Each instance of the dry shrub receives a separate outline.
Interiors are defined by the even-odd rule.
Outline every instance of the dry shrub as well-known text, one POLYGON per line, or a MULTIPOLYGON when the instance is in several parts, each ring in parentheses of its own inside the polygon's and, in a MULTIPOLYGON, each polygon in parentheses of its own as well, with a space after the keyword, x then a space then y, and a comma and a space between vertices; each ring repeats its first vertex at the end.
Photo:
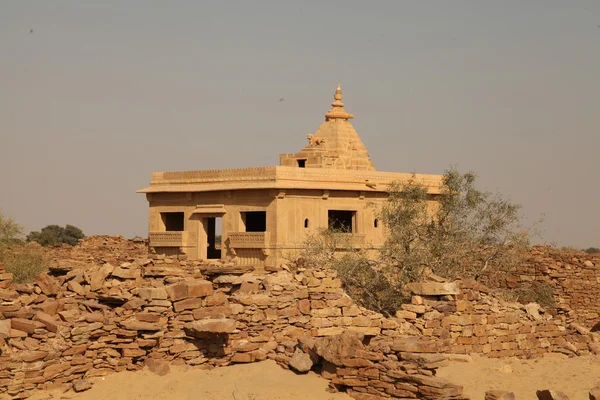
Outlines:
POLYGON ((551 286, 544 282, 535 282, 535 281, 528 284, 524 284, 512 290, 505 292, 508 299, 524 304, 532 303, 537 303, 548 310, 555 310, 556 304, 553 291, 551 286))
POLYGON ((13 273, 14 282, 19 283, 31 283, 37 275, 47 270, 47 263, 45 259, 43 249, 38 244, 12 245, 1 244, 0 247, 0 263, 4 263, 8 272, 13 273))
MULTIPOLYGON (((365 251, 352 246, 352 233, 325 231, 309 236, 302 252, 292 259, 291 266, 328 267, 336 270, 348 294, 360 305, 388 316, 392 315, 407 298, 403 293, 404 284, 421 280, 425 274, 431 272, 449 279, 464 278, 482 279, 489 284, 521 262, 524 251, 528 246, 532 228, 523 229, 520 224, 519 207, 499 195, 478 190, 475 186, 476 175, 472 173, 461 174, 451 168, 444 176, 439 196, 433 197, 415 175, 408 182, 391 185, 388 198, 381 209, 379 215, 388 232, 386 240, 377 257, 369 256, 365 251)), ((536 294, 546 304, 548 294, 539 288, 536 294)))
POLYGON ((308 268, 323 267, 335 270, 347 294, 359 305, 387 316, 392 317, 402 304, 409 299, 401 292, 405 282, 397 280, 397 275, 393 269, 368 257, 365 250, 353 246, 351 242, 351 234, 333 230, 323 230, 316 234, 309 235, 304 242, 304 250, 290 258, 290 266, 294 269, 301 267, 308 268))
POLYGON ((381 218, 388 228, 389 234, 382 252, 387 261, 394 264, 405 273, 417 276, 426 268, 436 274, 450 279, 467 278, 479 279, 484 276, 493 281, 494 275, 520 264, 534 227, 525 228, 520 225, 519 205, 514 204, 500 195, 482 191, 476 188, 476 175, 471 172, 462 174, 452 169, 445 173, 440 191, 441 195, 435 198, 430 195, 427 188, 414 177, 406 183, 392 185, 389 197, 381 212, 381 218))

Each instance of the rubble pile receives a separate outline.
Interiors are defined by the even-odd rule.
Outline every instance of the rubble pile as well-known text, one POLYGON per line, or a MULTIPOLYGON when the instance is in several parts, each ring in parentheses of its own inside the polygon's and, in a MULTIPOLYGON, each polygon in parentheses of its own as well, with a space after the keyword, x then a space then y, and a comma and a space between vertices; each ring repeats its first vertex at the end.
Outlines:
MULTIPOLYGON (((210 264, 156 255, 115 265, 108 263, 89 268, 58 266, 37 277, 34 284, 10 284, 0 292, 0 349, 0 391, 14 398, 26 398, 36 389, 87 390, 95 378, 114 372, 140 369, 145 365, 159 374, 167 373, 169 363, 211 367, 273 359, 285 366, 300 369, 296 354, 301 345, 300 339, 338 336, 348 330, 370 338, 379 336, 393 339, 401 336, 400 320, 386 319, 381 315, 356 306, 343 290, 333 271, 300 270, 293 273, 283 270, 254 274, 251 267, 228 264, 210 264)), ((428 394, 440 389, 418 380, 418 376, 434 376, 434 364, 425 369, 413 368, 415 361, 400 359, 396 355, 399 350, 379 351, 376 356, 368 347, 365 353, 353 353, 352 359, 334 383, 338 389, 367 394, 364 380, 348 378, 354 373, 349 369, 374 365, 387 371, 380 381, 404 382, 393 387, 414 387, 417 398, 447 398, 428 394), (416 375, 409 379, 402 374, 416 375), (392 376, 397 366, 397 376, 392 376)), ((400 397, 391 386, 385 384, 387 397, 400 397)), ((3 279, 10 279, 10 274, 2 274, 3 279)), ((317 368, 313 363, 307 369, 317 368)))
POLYGON ((458 353, 480 353, 495 357, 513 356, 532 357, 545 352, 559 352, 574 355, 600 352, 598 334, 568 321, 565 315, 554 317, 535 304, 525 305, 507 303, 493 296, 485 286, 473 281, 446 282, 440 279, 409 285, 413 299, 392 319, 358 306, 345 293, 334 270, 300 268, 292 272, 284 267, 255 273, 253 267, 236 265, 231 262, 210 263, 186 260, 185 256, 141 255, 145 244, 106 237, 94 237, 83 241, 31 284, 12 283, 12 275, 0 267, 0 394, 16 399, 27 398, 37 389, 88 390, 96 378, 115 372, 147 368, 159 375, 169 373, 169 365, 182 364, 207 368, 272 359, 284 367, 302 373, 312 370, 330 380, 332 389, 343 391, 360 400, 381 398, 464 399, 462 388, 436 376, 436 369, 458 353))
POLYGON ((147 257, 148 251, 147 240, 139 238, 133 239, 126 239, 121 236, 98 235, 86 237, 80 240, 76 246, 71 246, 67 244, 62 244, 46 248, 47 258, 52 266, 57 266, 64 265, 71 269, 75 266, 83 267, 105 263, 109 263, 114 265, 140 258, 147 257))
MULTIPOLYGON (((383 335, 376 336, 365 345, 365 335, 358 332, 346 331, 340 335, 330 337, 301 339, 292 360, 300 355, 305 355, 308 366, 313 361, 323 377, 330 379, 334 387, 344 388, 356 400, 375 400, 383 398, 468 399, 462 395, 463 387, 436 376, 436 369, 448 363, 447 356, 441 353, 444 345, 422 337, 391 337, 383 335)), ((293 361, 289 366, 294 367, 293 361)))

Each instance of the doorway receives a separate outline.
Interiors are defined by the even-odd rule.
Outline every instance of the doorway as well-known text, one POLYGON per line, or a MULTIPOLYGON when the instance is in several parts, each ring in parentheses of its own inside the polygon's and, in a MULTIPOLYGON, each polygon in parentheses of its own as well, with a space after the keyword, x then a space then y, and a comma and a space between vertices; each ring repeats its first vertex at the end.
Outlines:
POLYGON ((222 217, 209 217, 205 219, 205 227, 207 235, 207 259, 221 259, 222 240, 222 217))

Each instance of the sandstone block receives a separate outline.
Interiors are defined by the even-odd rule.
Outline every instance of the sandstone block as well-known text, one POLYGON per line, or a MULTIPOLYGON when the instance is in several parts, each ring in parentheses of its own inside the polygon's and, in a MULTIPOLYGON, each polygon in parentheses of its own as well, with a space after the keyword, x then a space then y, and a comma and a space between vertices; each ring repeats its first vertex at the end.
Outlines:
POLYGON ((168 362, 164 360, 156 359, 152 358, 148 358, 145 362, 146 367, 152 372, 160 376, 164 376, 170 372, 170 368, 168 362))
POLYGON ((535 392, 538 399, 539 400, 569 400, 567 396, 563 393, 558 391, 550 390, 539 390, 535 392))
POLYGON ((71 291, 81 296, 85 295, 85 291, 81 284, 74 280, 72 280, 67 283, 67 288, 71 291))
POLYGON ((412 312, 416 314, 424 314, 427 310, 426 306, 424 305, 404 304, 402 304, 401 308, 403 310, 412 312))
POLYGON ((233 363, 250 363, 255 361, 255 355, 251 352, 247 352, 249 353, 235 353, 231 359, 232 364, 233 363))
POLYGON ((90 381, 84 378, 85 379, 80 379, 73 382, 73 390, 76 392, 82 392, 91 389, 92 385, 90 381))
POLYGON ((89 277, 88 282, 92 291, 96 291, 102 288, 106 279, 112 272, 115 267, 108 263, 105 264, 99 269, 91 273, 89 277))
POLYGON ((202 300, 199 298, 188 298, 190 299, 181 300, 173 303, 174 310, 177 312, 188 310, 196 309, 202 307, 202 300))
POLYGON ((155 323, 159 322, 161 318, 160 314, 147 312, 141 312, 135 314, 135 318, 139 321, 146 322, 155 323))
POLYGON ((338 366, 343 366, 343 359, 348 359, 354 357, 356 351, 364 348, 362 341, 364 335, 358 332, 344 331, 339 335, 316 339, 315 344, 314 351, 320 356, 331 363, 338 366))
POLYGON ((440 295, 455 295, 460 294, 460 288, 458 282, 416 282, 407 284, 407 288, 415 295, 431 296, 440 295))
POLYGON ((69 369, 70 367, 70 363, 68 362, 64 362, 62 363, 49 365, 44 369, 43 376, 46 380, 50 380, 54 378, 63 372, 69 369))
POLYGON ((291 357, 289 365, 292 369, 298 372, 304 373, 310 371, 313 365, 313 363, 309 354, 302 352, 297 352, 291 357))
POLYGON ((1 273, 0 274, 0 281, 12 281, 13 279, 13 274, 11 273, 3 272, 1 273))
POLYGON ((159 277, 176 276, 180 276, 184 274, 180 267, 172 266, 162 264, 160 265, 148 265, 143 268, 142 273, 144 277, 159 277))
POLYGON ((125 329, 135 331, 157 331, 161 330, 160 326, 157 324, 149 322, 145 322, 134 319, 129 319, 119 323, 120 326, 125 329))
POLYGON ((47 357, 49 353, 46 351, 36 350, 38 351, 31 351, 23 353, 17 355, 17 360, 22 361, 29 363, 31 363, 37 361, 42 360, 47 357))
POLYGON ((331 379, 335 376, 337 375, 337 366, 334 364, 324 359, 321 363, 322 366, 321 371, 321 376, 326 379, 331 379))
POLYGON ((198 308, 193 311, 193 317, 198 320, 206 318, 213 318, 211 319, 220 318, 224 318, 228 317, 232 315, 232 310, 230 306, 216 306, 214 307, 206 307, 198 308))
POLYGON ((87 344, 83 344, 79 345, 73 346, 63 352, 63 356, 70 356, 79 354, 83 354, 86 352, 87 348, 87 344))
POLYGON ((141 269, 139 268, 124 268, 119 266, 119 267, 114 268, 111 274, 111 276, 122 279, 136 279, 140 277, 141 277, 141 269))
POLYGON ((213 287, 211 282, 206 280, 196 280, 192 281, 188 281, 184 282, 187 288, 187 297, 205 297, 209 295, 213 294, 213 287))
POLYGON ((172 301, 176 301, 184 299, 188 297, 187 292, 187 286, 182 282, 181 282, 171 285, 170 285, 165 288, 170 300, 172 301))
POLYGON ((11 325, 11 321, 10 319, 6 319, 4 320, 0 320, 0 338, 8 338, 10 337, 11 325))
POLYGON ((35 282, 44 294, 50 296, 54 296, 58 293, 60 288, 57 281, 46 273, 42 273, 35 277, 35 282))
POLYGON ((446 354, 448 361, 455 362, 460 362, 469 363, 473 361, 472 357, 470 355, 466 354, 446 354))
POLYGON ((36 321, 29 320, 20 318, 12 318, 11 321, 11 325, 13 330, 18 330, 24 332, 28 334, 33 334, 36 329, 46 327, 43 323, 36 321))
POLYGON ((121 348, 122 356, 125 357, 132 357, 130 358, 142 357, 146 355, 146 351, 142 349, 136 348, 123 348, 122 350, 121 348))
POLYGON ((438 343, 432 340, 426 338, 413 336, 409 336, 405 337, 401 337, 395 338, 392 345, 392 349, 396 351, 411 353, 436 353, 440 351, 440 347, 438 343))
POLYGON ((191 336, 202 335, 208 333, 234 333, 236 326, 236 321, 231 319, 219 318, 221 319, 205 319, 191 322, 187 323, 184 327, 187 333, 191 336))
POLYGON ((163 287, 143 287, 139 289, 139 295, 142 299, 147 300, 167 300, 168 296, 166 289, 163 287))
POLYGON ((260 286, 258 282, 242 282, 239 290, 241 294, 242 293, 254 293, 259 291, 260 286))
POLYGON ((309 315, 311 311, 311 305, 309 300, 307 299, 303 299, 298 301, 298 308, 301 313, 305 315, 309 315))
POLYGON ((589 395, 589 400, 600 400, 600 386, 599 386, 590 390, 589 395))
POLYGON ((342 334, 345 330, 345 328, 341 327, 324 327, 322 328, 318 328, 316 331, 315 336, 334 336, 342 334))
POLYGON ((43 312, 37 312, 35 317, 37 321, 41 322, 49 332, 57 333, 59 325, 61 325, 61 322, 56 320, 51 316, 43 312))
POLYGON ((515 400, 515 395, 511 392, 506 391, 502 390, 491 390, 485 392, 485 400, 515 400))
POLYGON ((417 314, 414 312, 406 310, 397 310, 395 316, 397 317, 396 318, 413 320, 417 318, 417 314))

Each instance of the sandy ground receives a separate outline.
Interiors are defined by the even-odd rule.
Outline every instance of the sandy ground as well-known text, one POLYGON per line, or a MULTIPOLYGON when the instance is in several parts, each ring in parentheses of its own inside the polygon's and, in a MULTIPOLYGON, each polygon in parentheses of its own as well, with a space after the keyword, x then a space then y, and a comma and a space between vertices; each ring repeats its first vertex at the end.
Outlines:
POLYGON ((171 367, 171 372, 164 376, 158 376, 146 370, 139 372, 125 372, 109 375, 103 380, 97 377, 91 390, 78 394, 69 393, 63 394, 44 392, 37 393, 31 399, 35 400, 69 398, 80 400, 207 400, 317 400, 351 400, 349 396, 339 393, 330 393, 326 391, 329 382, 314 373, 299 375, 280 367, 273 361, 265 361, 260 363, 242 364, 208 370, 194 369, 183 367, 171 367))
POLYGON ((457 384, 462 384, 465 390, 465 394, 473 400, 483 400, 485 391, 495 389, 512 391, 518 399, 535 399, 536 390, 551 389, 562 391, 571 399, 588 399, 589 390, 594 387, 600 385, 600 356, 590 356, 569 358, 559 354, 552 354, 542 358, 527 360, 510 359, 500 360, 473 356, 473 362, 467 363, 454 362, 449 366, 438 369, 438 376, 445 378, 457 384))
MULTIPOLYGON (((218 400, 347 400, 352 399, 345 394, 327 392, 328 381, 313 373, 299 375, 281 368, 273 360, 258 363, 242 364, 208 370, 172 366, 169 375, 160 377, 146 370, 139 372, 125 372, 94 379, 92 390, 77 394, 70 392, 65 394, 48 392, 38 392, 30 400, 60 399, 93 400, 218 400)), ((513 391, 518 399, 534 399, 536 390, 551 389, 562 391, 572 399, 587 399, 589 390, 600 385, 600 356, 591 356, 570 358, 557 354, 531 360, 507 359, 502 360, 473 356, 473 362, 455 362, 438 370, 438 376, 464 386, 465 394, 473 400, 483 400, 485 391, 495 389, 513 391)))

